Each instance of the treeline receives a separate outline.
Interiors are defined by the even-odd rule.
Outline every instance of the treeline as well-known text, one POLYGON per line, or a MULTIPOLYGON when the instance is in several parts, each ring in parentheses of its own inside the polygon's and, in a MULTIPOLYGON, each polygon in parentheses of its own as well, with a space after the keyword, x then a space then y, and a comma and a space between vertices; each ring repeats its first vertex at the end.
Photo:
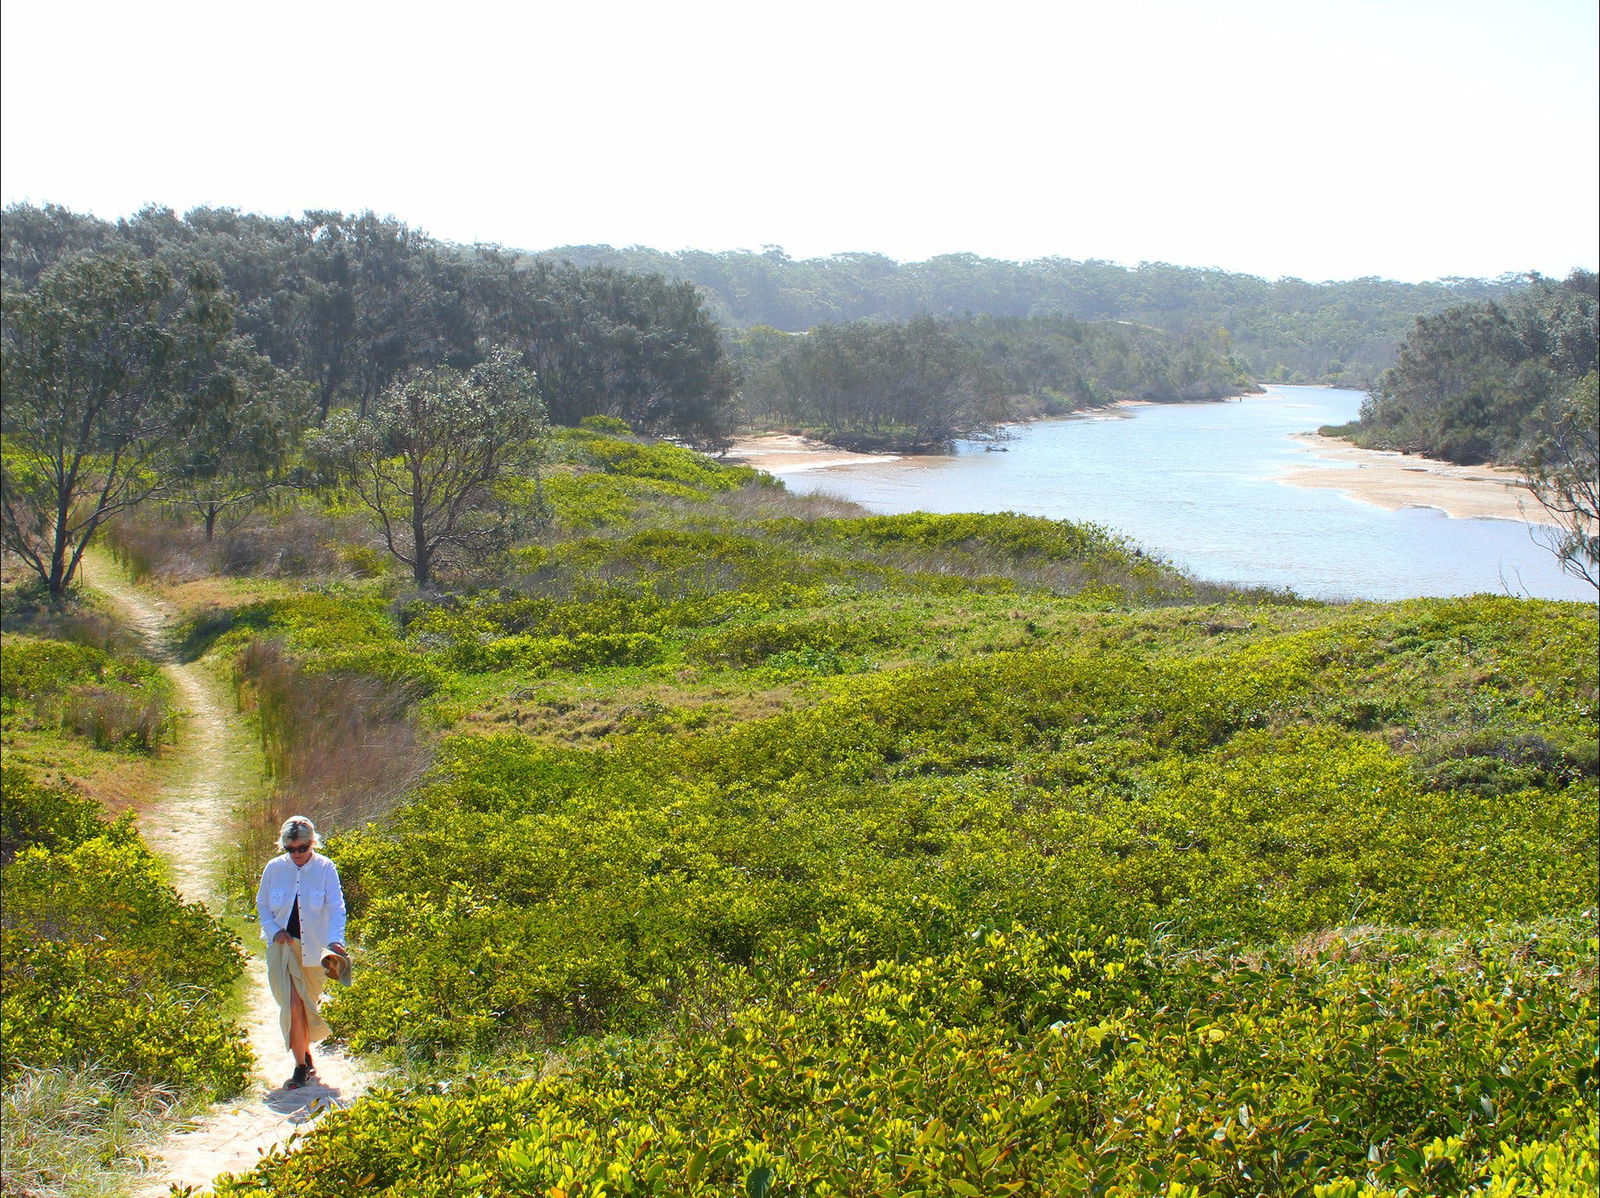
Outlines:
POLYGON ((1600 338, 1600 283, 1594 273, 1575 270, 1565 281, 1538 279, 1526 290, 1503 300, 1468 303, 1417 320, 1402 346, 1396 364, 1379 376, 1352 434, 1363 445, 1425 454, 1465 464, 1527 461, 1537 453, 1539 441, 1583 377, 1595 371, 1600 338))
POLYGON ((200 208, 181 218, 155 207, 112 225, 56 207, 6 209, 3 220, 5 405, 0 432, 0 542, 60 604, 101 526, 148 501, 184 506, 202 518, 208 540, 222 519, 239 515, 294 486, 352 495, 380 530, 385 547, 426 587, 441 567, 485 560, 537 518, 538 448, 547 421, 574 426, 588 418, 618 419, 630 430, 715 450, 733 427, 736 373, 694 287, 602 266, 559 265, 437 242, 391 218, 312 211, 295 220, 200 208))
POLYGON ((736 327, 767 325, 790 332, 866 318, 903 321, 917 316, 1023 318, 1064 315, 1080 321, 1125 320, 1171 333, 1206 336, 1225 328, 1252 377, 1277 382, 1319 382, 1362 387, 1393 362, 1395 349, 1416 317, 1465 302, 1506 297, 1527 285, 1522 275, 1486 280, 1455 278, 1416 284, 1373 278, 1317 283, 1289 277, 1275 281, 1228 271, 1147 262, 1132 269, 1107 261, 1047 258, 1018 263, 965 254, 940 255, 923 262, 901 263, 879 254, 847 253, 824 258, 794 259, 775 246, 761 252, 658 251, 642 247, 568 246, 546 251, 548 260, 658 272, 702 288, 717 319, 736 327))
POLYGON ((744 373, 743 413, 753 427, 796 427, 833 443, 864 450, 939 451, 956 438, 992 436, 999 421, 1071 412, 1129 398, 1163 401, 1215 399, 1258 389, 1231 350, 1226 333, 1175 336, 1123 322, 1088 323, 1058 316, 1022 318, 916 318, 901 323, 865 320, 839 325, 822 325, 799 337, 765 325, 743 331, 732 344, 744 373))
POLYGON ((1540 536, 1568 572, 1600 588, 1600 376, 1595 372, 1600 345, 1600 281, 1594 273, 1574 270, 1564 281, 1537 279, 1529 289, 1503 300, 1461 304, 1435 316, 1419 318, 1401 349, 1396 364, 1380 376, 1364 402, 1359 421, 1332 431, 1365 446, 1423 454, 1463 464, 1496 462, 1525 470, 1545 520, 1540 536))
POLYGON ((115 224, 55 206, 12 205, 3 214, 3 268, 6 293, 30 292, 65 261, 86 256, 159 263, 180 279, 200 268, 231 304, 233 328, 255 353, 309 388, 318 425, 336 408, 349 408, 362 418, 383 391, 410 372, 432 367, 471 368, 497 347, 516 352, 536 374, 552 421, 572 425, 595 413, 621 418, 637 431, 677 435, 697 443, 716 444, 731 428, 734 381, 720 338, 694 287, 663 278, 599 265, 577 267, 532 260, 491 247, 462 247, 433 239, 393 218, 310 210, 300 218, 256 216, 229 209, 196 208, 182 217, 153 206, 115 224))

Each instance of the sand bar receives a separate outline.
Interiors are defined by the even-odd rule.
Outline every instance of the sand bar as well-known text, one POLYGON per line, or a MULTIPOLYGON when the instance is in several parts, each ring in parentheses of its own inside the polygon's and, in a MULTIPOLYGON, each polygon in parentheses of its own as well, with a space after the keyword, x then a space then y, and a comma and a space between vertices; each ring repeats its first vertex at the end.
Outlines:
POLYGON ((1496 466, 1467 466, 1399 452, 1365 449, 1340 439, 1305 432, 1291 438, 1304 445, 1313 459, 1291 467, 1279 480, 1292 485, 1343 490, 1354 498, 1392 511, 1407 507, 1431 507, 1457 518, 1476 518, 1544 522, 1544 512, 1523 484, 1520 471, 1496 466))
POLYGON ((838 466, 896 461, 901 456, 851 452, 823 442, 792 434, 768 434, 757 436, 736 437, 722 460, 732 464, 746 465, 777 475, 838 466))

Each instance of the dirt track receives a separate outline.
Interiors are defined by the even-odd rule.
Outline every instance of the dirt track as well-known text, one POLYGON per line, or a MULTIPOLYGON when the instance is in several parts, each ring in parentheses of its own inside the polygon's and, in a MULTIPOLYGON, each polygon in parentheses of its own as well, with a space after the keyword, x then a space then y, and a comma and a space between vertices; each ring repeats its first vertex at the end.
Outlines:
MULTIPOLYGON (((234 712, 231 698, 201 663, 180 663, 169 648, 173 616, 161 604, 105 567, 95 571, 95 588, 108 595, 162 663, 175 688, 182 715, 178 742, 181 760, 161 801, 141 817, 140 830, 147 843, 171 865, 174 883, 186 900, 203 902, 220 910, 219 876, 231 826, 230 814, 261 785, 262 763, 258 747, 234 712)), ((172 1184, 207 1187, 218 1174, 250 1168, 262 1153, 284 1141, 323 1111, 354 1101, 374 1077, 335 1047, 315 1046, 316 1078, 304 1088, 290 1092, 281 1087, 292 1066, 280 1032, 278 1011, 268 988, 263 947, 257 937, 246 943, 251 955, 244 1023, 258 1066, 251 1088, 234 1100, 216 1106, 188 1130, 171 1135, 156 1151, 151 1171, 133 1191, 141 1198, 167 1195, 172 1184)))

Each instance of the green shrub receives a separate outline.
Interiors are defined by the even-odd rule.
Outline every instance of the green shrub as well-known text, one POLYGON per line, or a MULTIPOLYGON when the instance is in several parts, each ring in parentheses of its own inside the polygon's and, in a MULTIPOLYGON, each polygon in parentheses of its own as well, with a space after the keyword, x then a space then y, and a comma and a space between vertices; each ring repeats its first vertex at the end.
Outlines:
POLYGON ((1593 993, 1581 981, 1596 942, 1581 924, 1552 924, 1453 943, 1369 931, 1363 943, 1335 939, 1321 955, 1284 954, 1253 961, 1158 957, 1139 941, 984 930, 941 955, 880 962, 836 977, 814 972, 777 987, 751 975, 749 1002, 712 1027, 690 1020, 670 1034, 576 1050, 566 1070, 538 1080, 477 1079, 447 1089, 381 1094, 319 1123, 296 1152, 271 1156, 248 1177, 219 1185, 223 1197, 361 1187, 380 1194, 711 1195, 758 1189, 768 1194, 1174 1194, 1345 1193, 1350 1180, 1435 1194, 1467 1193, 1485 1176, 1583 1179, 1594 1175, 1593 993))
POLYGON ((169 705, 169 686, 158 667, 147 660, 79 643, 8 634, 0 644, 0 692, 4 697, 7 719, 20 718, 24 702, 30 704, 33 717, 40 723, 59 726, 102 749, 150 753, 175 735, 175 716, 169 705))
POLYGON ((0 696, 9 701, 37 698, 44 695, 57 693, 73 684, 102 681, 112 663, 111 655, 102 649, 66 641, 42 639, 8 632, 0 641, 0 696))
POLYGON ((702 489, 679 482, 594 473, 553 473, 543 481, 543 492, 558 525, 565 529, 584 530, 627 523, 666 501, 703 501, 708 494, 702 489))
POLYGON ((220 1000, 244 964, 238 944, 199 904, 185 904, 161 878, 158 864, 125 829, 63 848, 23 848, 4 868, 4 995, 0 1002, 0 1030, 6 1067, 91 1067, 214 1097, 237 1092, 247 1079, 251 1057, 239 1032, 221 1015, 220 1000))
POLYGON ((129 842, 136 838, 130 817, 109 825, 104 821, 99 804, 64 785, 47 785, 24 768, 7 763, 0 767, 0 792, 5 797, 0 806, 0 864, 8 862, 21 850, 36 846, 55 851, 68 850, 97 837, 105 837, 115 843, 129 842))

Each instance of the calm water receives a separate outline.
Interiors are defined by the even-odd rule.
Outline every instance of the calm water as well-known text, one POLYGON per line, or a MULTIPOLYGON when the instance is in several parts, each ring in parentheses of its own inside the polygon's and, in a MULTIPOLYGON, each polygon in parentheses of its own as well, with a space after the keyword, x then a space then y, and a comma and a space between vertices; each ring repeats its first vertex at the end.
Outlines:
POLYGON ((1532 541, 1526 524, 1504 520, 1452 519, 1433 509, 1414 508, 1391 512, 1333 490, 1290 486, 1276 479, 1292 464, 1341 465, 1310 454, 1289 435, 1355 419, 1363 392, 1325 388, 1270 387, 1265 394, 1226 403, 1147 406, 1122 409, 1126 416, 1048 421, 1021 427, 1005 454, 964 442, 955 455, 791 473, 783 478, 794 493, 829 492, 879 512, 1015 512, 1098 523, 1122 533, 1200 578, 1229 583, 1291 588, 1302 595, 1330 599, 1388 599, 1487 592, 1594 601, 1593 588, 1562 573, 1549 552, 1532 541))

